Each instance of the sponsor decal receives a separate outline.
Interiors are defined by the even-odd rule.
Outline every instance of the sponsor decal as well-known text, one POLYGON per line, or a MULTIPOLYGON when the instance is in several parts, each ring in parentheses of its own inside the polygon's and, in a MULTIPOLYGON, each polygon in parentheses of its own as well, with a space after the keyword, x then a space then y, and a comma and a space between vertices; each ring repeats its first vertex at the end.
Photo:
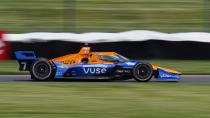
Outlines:
POLYGON ((66 61, 61 61, 61 63, 68 64, 75 64, 75 60, 64 60, 66 61))
POLYGON ((169 78, 173 76, 170 75, 163 74, 159 76, 162 78, 169 78))
POLYGON ((132 66, 136 64, 131 62, 126 62, 126 64, 132 66))
POLYGON ((56 74, 57 76, 62 75, 64 74, 61 72, 56 72, 56 74))
POLYGON ((130 70, 116 70, 117 73, 130 73, 130 70))
POLYGON ((60 65, 58 67, 63 68, 67 68, 69 67, 64 65, 60 65))
POLYGON ((107 65, 104 65, 101 64, 97 65, 83 65, 83 67, 98 67, 103 68, 107 68, 107 65))
POLYGON ((83 68, 84 73, 87 74, 104 74, 108 71, 107 70, 106 68, 95 67, 97 68, 93 67, 85 67, 87 68, 83 68))

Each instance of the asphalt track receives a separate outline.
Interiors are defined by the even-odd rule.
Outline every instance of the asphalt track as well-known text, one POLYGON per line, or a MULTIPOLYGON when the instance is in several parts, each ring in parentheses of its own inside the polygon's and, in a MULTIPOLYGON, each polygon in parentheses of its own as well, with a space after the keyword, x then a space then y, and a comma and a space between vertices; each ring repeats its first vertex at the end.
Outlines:
MULTIPOLYGON (((170 83, 168 82, 173 83, 210 83, 210 75, 182 75, 181 78, 181 80, 175 82, 173 81, 167 81, 153 79, 148 83, 170 83)), ((134 79, 131 79, 127 80, 114 80, 110 81, 104 80, 65 80, 49 81, 43 81, 46 82, 61 82, 78 83, 138 83, 140 82, 136 82, 134 79)), ((41 82, 39 81, 35 81, 30 79, 30 75, 0 75, 0 82, 41 82)))

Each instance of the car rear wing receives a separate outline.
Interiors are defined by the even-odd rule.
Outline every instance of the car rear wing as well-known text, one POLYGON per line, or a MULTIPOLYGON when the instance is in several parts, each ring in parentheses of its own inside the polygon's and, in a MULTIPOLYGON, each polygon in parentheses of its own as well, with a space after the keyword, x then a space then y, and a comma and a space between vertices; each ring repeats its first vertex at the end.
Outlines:
POLYGON ((30 67, 33 62, 36 58, 34 51, 16 51, 15 54, 17 59, 19 63, 19 70, 22 71, 29 71, 30 69, 30 67))

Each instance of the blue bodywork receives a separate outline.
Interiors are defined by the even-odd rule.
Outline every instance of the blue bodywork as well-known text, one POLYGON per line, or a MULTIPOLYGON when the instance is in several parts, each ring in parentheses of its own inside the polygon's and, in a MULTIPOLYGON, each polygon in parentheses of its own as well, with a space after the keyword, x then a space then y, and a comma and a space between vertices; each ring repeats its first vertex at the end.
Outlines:
POLYGON ((115 66, 114 64, 87 64, 73 65, 69 65, 61 63, 54 61, 53 62, 56 66, 55 70, 56 70, 55 78, 66 77, 73 77, 90 76, 109 76, 113 70, 115 66))
POLYGON ((158 79, 165 80, 179 80, 180 79, 180 75, 175 74, 171 73, 170 73, 159 68, 158 67, 159 76, 158 74, 158 79))
MULTIPOLYGON (((57 66, 54 68, 56 71, 55 78, 69 77, 73 77, 90 76, 110 76, 115 68, 116 66, 129 67, 134 67, 135 64, 139 62, 140 61, 133 60, 132 60, 125 62, 121 63, 107 64, 103 63, 97 64, 87 64, 73 65, 69 65, 61 63, 54 61, 52 62, 57 66)), ((170 73, 159 68, 158 67, 158 72, 159 74, 158 79, 164 80, 168 80, 170 79, 175 80, 179 80, 180 78, 180 76, 179 75, 170 73)))
POLYGON ((128 60, 130 61, 123 62, 119 63, 121 62, 117 63, 114 64, 120 66, 125 67, 134 67, 135 64, 139 62, 140 61, 132 60, 128 60))
POLYGON ((17 59, 20 60, 35 60, 36 58, 34 51, 16 51, 15 54, 17 59))

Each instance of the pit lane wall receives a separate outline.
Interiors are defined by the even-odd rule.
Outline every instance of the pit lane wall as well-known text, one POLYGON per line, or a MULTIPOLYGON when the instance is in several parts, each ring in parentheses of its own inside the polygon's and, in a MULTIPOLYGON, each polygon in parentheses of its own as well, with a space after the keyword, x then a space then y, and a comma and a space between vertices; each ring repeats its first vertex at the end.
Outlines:
MULTIPOLYGON (((15 34, 4 34, 4 41, 8 41, 11 42, 11 52, 19 50, 34 50, 37 56, 40 56, 50 58, 61 56, 66 54, 78 52, 81 47, 84 43, 88 43, 92 47, 92 51, 114 51, 119 53, 127 57, 135 59, 210 59, 210 55, 207 54, 210 49, 210 33, 197 32, 175 33, 171 33, 171 34, 159 32, 142 30, 136 30, 132 31, 123 32, 115 33, 101 33, 97 32, 77 34, 75 33, 53 33, 39 32, 35 33, 15 34)), ((14 59, 14 53, 11 53, 12 59, 14 59)))

